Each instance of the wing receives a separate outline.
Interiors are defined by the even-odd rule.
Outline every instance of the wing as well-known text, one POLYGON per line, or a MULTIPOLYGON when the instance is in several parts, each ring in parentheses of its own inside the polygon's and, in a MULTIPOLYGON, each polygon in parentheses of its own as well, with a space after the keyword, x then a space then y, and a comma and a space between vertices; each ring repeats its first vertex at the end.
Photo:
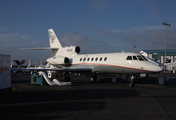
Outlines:
POLYGON ((20 70, 25 71, 54 71, 67 72, 75 72, 79 73, 86 72, 90 72, 93 70, 90 68, 68 68, 62 69, 54 68, 56 69, 48 68, 28 68, 24 69, 20 68, 11 68, 12 71, 16 71, 20 70))

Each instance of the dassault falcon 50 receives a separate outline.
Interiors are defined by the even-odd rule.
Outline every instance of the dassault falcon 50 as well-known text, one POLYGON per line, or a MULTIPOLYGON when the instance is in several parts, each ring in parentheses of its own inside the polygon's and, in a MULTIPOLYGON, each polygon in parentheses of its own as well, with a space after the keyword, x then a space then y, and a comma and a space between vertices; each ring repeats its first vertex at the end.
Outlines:
POLYGON ((91 81, 95 81, 97 79, 97 75, 100 74, 126 74, 130 77, 128 77, 128 81, 130 82, 129 86, 134 86, 134 82, 133 82, 135 74, 147 74, 155 72, 159 72, 162 70, 161 67, 148 61, 145 57, 140 55, 141 54, 133 53, 123 53, 125 52, 117 53, 111 53, 91 54, 79 54, 81 50, 79 46, 75 46, 63 47, 62 46, 53 29, 49 29, 48 31, 49 35, 49 39, 50 47, 48 48, 27 48, 30 49, 36 50, 43 49, 50 49, 52 54, 52 57, 45 60, 56 68, 52 69, 36 69, 34 70, 43 71, 50 70, 57 71, 61 71, 65 72, 64 78, 66 82, 71 80, 68 73, 71 72, 79 73, 83 72, 89 75, 91 81))

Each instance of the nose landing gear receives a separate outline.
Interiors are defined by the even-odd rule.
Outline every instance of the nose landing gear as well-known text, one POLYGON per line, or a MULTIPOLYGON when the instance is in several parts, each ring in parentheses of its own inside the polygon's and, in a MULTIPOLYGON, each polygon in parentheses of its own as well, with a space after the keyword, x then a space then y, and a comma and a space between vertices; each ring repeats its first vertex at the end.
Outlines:
POLYGON ((136 78, 132 75, 131 75, 128 77, 129 87, 134 87, 134 78, 136 78))

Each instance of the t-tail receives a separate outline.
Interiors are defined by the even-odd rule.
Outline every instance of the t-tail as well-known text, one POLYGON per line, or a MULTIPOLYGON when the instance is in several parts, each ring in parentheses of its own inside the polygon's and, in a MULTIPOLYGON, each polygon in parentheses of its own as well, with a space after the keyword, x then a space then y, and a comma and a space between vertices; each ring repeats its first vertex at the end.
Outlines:
POLYGON ((51 50, 52 56, 70 56, 77 55, 80 51, 80 47, 76 46, 62 47, 62 46, 53 29, 48 29, 49 37, 50 48, 51 50))
POLYGON ((51 64, 56 65, 57 63, 57 67, 65 65, 65 66, 69 66, 70 65, 72 60, 71 61, 70 57, 78 54, 79 52, 80 54, 80 47, 78 46, 71 46, 67 47, 66 45, 66 47, 62 47, 61 42, 60 44, 59 40, 55 34, 53 29, 49 29, 48 31, 49 35, 49 40, 51 52, 53 57, 47 59, 47 62, 51 64))
POLYGON ((43 50, 50 49, 52 54, 52 57, 47 59, 47 62, 53 64, 57 63, 61 65, 66 64, 68 65, 69 64, 71 60, 70 61, 70 57, 78 54, 79 52, 80 54, 80 48, 79 46, 75 46, 63 47, 62 46, 53 29, 48 29, 49 39, 50 47, 34 48, 25 48, 21 50, 43 50))

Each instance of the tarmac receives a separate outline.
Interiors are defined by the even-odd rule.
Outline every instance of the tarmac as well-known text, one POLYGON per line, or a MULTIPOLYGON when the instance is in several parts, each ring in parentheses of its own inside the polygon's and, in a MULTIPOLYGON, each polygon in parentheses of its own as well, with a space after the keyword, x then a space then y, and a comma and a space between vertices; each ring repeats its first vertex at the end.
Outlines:
MULTIPOLYGON (((12 92, 9 94, 0 96, 0 120, 49 120, 47 119, 56 120, 99 120, 97 119, 106 120, 171 120, 176 120, 176 74, 169 74, 169 81, 162 85, 156 84, 158 77, 165 76, 162 74, 159 75, 152 75, 147 78, 139 79, 135 79, 135 87, 129 87, 127 81, 121 79, 121 77, 117 77, 117 83, 112 83, 112 78, 109 76, 98 76, 98 80, 94 82, 89 81, 85 76, 72 76, 72 86, 49 86, 45 82, 43 86, 39 85, 31 85, 30 79, 30 75, 12 76, 12 92)), ((58 78, 59 80, 62 78, 58 78)))

